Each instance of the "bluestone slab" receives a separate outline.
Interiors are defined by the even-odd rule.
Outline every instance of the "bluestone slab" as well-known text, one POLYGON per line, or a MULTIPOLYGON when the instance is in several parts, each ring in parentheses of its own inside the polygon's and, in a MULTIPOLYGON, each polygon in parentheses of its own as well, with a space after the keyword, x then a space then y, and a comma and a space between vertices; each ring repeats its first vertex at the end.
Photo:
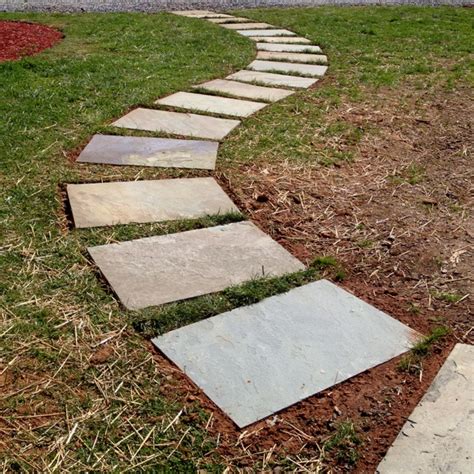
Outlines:
POLYGON ((247 117, 267 106, 267 104, 263 103, 250 101, 246 100, 234 99, 203 94, 183 92, 178 92, 162 99, 156 100, 156 104, 182 108, 190 110, 220 114, 241 117, 247 117))
POLYGON ((293 91, 283 89, 267 87, 257 86, 249 84, 244 84, 240 82, 221 79, 218 79, 195 86, 201 88, 211 91, 235 96, 258 100, 265 100, 270 102, 274 102, 280 100, 293 94, 293 91))
POLYGON ((223 290, 229 286, 239 284, 257 277, 282 275, 286 273, 302 270, 304 266, 276 242, 250 222, 241 222, 232 224, 112 244, 89 248, 88 251, 124 305, 129 309, 139 309, 194 297, 223 290))
POLYGON ((211 11, 203 10, 186 10, 182 11, 173 11, 169 12, 172 13, 176 15, 194 18, 232 18, 232 16, 227 14, 216 13, 211 11))
POLYGON ((296 73, 312 77, 323 76, 327 70, 327 66, 303 64, 286 62, 256 60, 254 60, 248 67, 253 70, 264 72, 271 71, 289 73, 296 73))
POLYGON ((228 76, 227 79, 232 79, 243 82, 254 82, 265 85, 276 86, 283 86, 295 88, 307 88, 317 82, 317 79, 302 77, 253 71, 242 70, 228 76))
POLYGON ((218 150, 218 142, 198 140, 183 140, 160 138, 95 135, 78 157, 78 162, 114 165, 126 165, 160 167, 194 168, 199 169, 214 169, 218 150))
POLYGON ((408 327, 326 280, 320 280, 249 306, 236 309, 165 334, 154 339, 153 343, 180 368, 241 428, 257 421, 409 350, 418 335, 408 327))
POLYGON ((137 108, 113 123, 114 126, 131 129, 145 130, 170 134, 204 138, 215 140, 221 140, 236 127, 240 124, 240 121, 212 117, 194 114, 181 113, 141 108, 137 108))
POLYGON ((240 35, 251 37, 257 36, 260 37, 278 37, 291 36, 295 36, 295 33, 285 29, 252 29, 250 30, 237 30, 240 35))
POLYGON ((277 37, 253 35, 249 39, 257 42, 276 43, 280 43, 284 42, 286 43, 305 44, 309 44, 312 42, 306 38, 298 37, 277 37))
POLYGON ((474 346, 463 344, 457 344, 442 367, 426 394, 410 416, 387 454, 378 467, 377 473, 390 474, 409 473, 413 474, 438 473, 474 473, 474 346))
POLYGON ((306 45, 291 44, 277 43, 266 43, 262 42, 256 44, 257 50, 263 51, 282 52, 318 53, 322 52, 320 46, 306 45))
POLYGON ((190 178, 188 179, 173 179, 119 182, 84 184, 68 184, 67 190, 75 225, 79 228, 114 225, 119 224, 156 222, 171 220, 189 219, 231 212, 238 212, 238 209, 213 178, 190 178))
POLYGON ((318 54, 311 54, 301 53, 285 52, 263 51, 259 51, 257 54, 257 59, 266 60, 290 61, 294 62, 309 63, 318 63, 320 64, 327 63, 327 56, 318 54))
POLYGON ((221 24, 222 27, 233 30, 239 30, 256 29, 260 29, 273 28, 273 26, 269 24, 265 23, 257 23, 259 22, 252 23, 248 22, 250 23, 243 23, 233 24, 229 23, 221 24))

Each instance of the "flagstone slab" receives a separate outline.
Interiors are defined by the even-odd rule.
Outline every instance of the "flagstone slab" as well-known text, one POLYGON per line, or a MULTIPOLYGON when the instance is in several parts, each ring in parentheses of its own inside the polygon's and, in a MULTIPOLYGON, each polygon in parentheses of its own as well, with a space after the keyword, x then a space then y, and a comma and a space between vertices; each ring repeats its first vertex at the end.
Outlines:
POLYGON ((240 82, 221 79, 217 79, 195 86, 210 91, 241 97, 258 100, 264 100, 274 102, 285 98, 294 93, 293 91, 283 89, 267 87, 257 86, 249 84, 244 84, 240 82))
POLYGON ((419 474, 430 473, 472 473, 474 464, 474 346, 465 344, 457 344, 439 372, 426 394, 407 420, 399 435, 378 467, 377 473, 384 474, 415 473, 419 474))
POLYGON ((261 276, 277 276, 304 269, 304 265, 276 242, 249 221, 220 226, 88 248, 90 254, 124 305, 129 309, 135 310, 216 292, 261 276))
POLYGON ((319 46, 311 45, 287 44, 283 43, 267 43, 263 42, 261 43, 257 43, 256 48, 260 51, 285 52, 315 53, 321 53, 322 51, 319 46))
POLYGON ((284 41, 285 43, 302 44, 311 44, 311 41, 305 38, 299 37, 294 37, 284 36, 286 37, 278 36, 277 37, 257 35, 253 35, 248 38, 257 42, 276 43, 280 44, 284 41))
POLYGON ((221 24, 222 27, 233 30, 241 30, 256 29, 260 29, 275 28, 271 25, 266 23, 260 23, 256 22, 252 23, 250 22, 248 23, 241 23, 233 24, 229 23, 221 24))
POLYGON ((237 22, 247 23, 251 21, 250 19, 242 17, 228 17, 226 18, 209 18, 208 21, 213 23, 220 24, 228 23, 237 22))
POLYGON ((227 79, 233 79, 237 81, 254 83, 273 86, 283 86, 297 88, 307 88, 316 83, 318 79, 279 74, 260 72, 254 71, 242 70, 228 76, 227 79))
POLYGON ((187 179, 173 179, 121 182, 81 184, 68 184, 67 191, 76 228, 81 228, 134 223, 142 223, 197 218, 209 215, 224 214, 230 212, 239 212, 237 208, 226 194, 213 178, 191 178, 187 179))
POLYGON ((176 15, 194 18, 232 18, 232 15, 218 13, 210 11, 204 10, 186 10, 182 11, 173 11, 169 12, 176 15))
POLYGON ((235 99, 195 93, 182 92, 178 92, 162 99, 156 100, 156 104, 182 108, 195 111, 207 112, 232 116, 243 117, 247 117, 267 106, 265 103, 249 101, 247 100, 235 99))
POLYGON ((266 60, 289 61, 293 62, 310 63, 316 63, 323 64, 327 63, 327 56, 323 55, 315 54, 298 53, 286 52, 262 51, 257 52, 257 59, 266 60))
POLYGON ((218 142, 199 140, 184 140, 161 138, 116 136, 112 135, 95 135, 78 157, 77 162, 116 165, 131 165, 136 166, 190 168, 201 169, 214 169, 218 150, 218 142))
POLYGON ((295 73, 315 77, 324 75, 327 69, 327 66, 303 64, 286 62, 256 60, 254 60, 248 67, 253 70, 263 72, 270 71, 288 73, 295 73))
POLYGON ((153 339, 153 343, 191 379, 221 409, 241 428, 246 426, 358 374, 387 361, 410 349, 419 335, 405 325, 326 280, 321 280, 264 300, 251 306, 242 307, 181 328, 153 339))
POLYGON ((173 112, 141 108, 137 108, 113 123, 114 126, 124 128, 150 131, 185 136, 205 138, 215 140, 221 140, 235 128, 240 124, 240 121, 206 116, 195 114, 173 112))
POLYGON ((237 30, 238 33, 244 36, 255 37, 253 36, 262 37, 277 37, 296 36, 296 34, 288 30, 284 29, 251 29, 247 30, 237 30))

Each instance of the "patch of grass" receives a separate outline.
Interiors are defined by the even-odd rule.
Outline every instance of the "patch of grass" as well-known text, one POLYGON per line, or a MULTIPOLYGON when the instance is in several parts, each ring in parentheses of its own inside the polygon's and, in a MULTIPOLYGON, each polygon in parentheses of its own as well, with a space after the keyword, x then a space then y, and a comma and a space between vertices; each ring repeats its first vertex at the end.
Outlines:
POLYGON ((321 271, 326 270, 328 276, 338 282, 342 282, 346 277, 346 273, 344 269, 340 263, 335 257, 331 256, 318 256, 313 260, 312 265, 315 268, 321 271))
POLYGON ((346 465, 351 466, 355 465, 360 456, 358 449, 361 445, 362 441, 355 428, 354 423, 348 420, 339 423, 336 427, 336 432, 323 444, 323 450, 334 455, 339 462, 346 465))
POLYGON ((463 296, 457 293, 435 291, 435 292, 432 293, 435 298, 439 300, 450 304, 454 304, 460 301, 463 297, 463 296))

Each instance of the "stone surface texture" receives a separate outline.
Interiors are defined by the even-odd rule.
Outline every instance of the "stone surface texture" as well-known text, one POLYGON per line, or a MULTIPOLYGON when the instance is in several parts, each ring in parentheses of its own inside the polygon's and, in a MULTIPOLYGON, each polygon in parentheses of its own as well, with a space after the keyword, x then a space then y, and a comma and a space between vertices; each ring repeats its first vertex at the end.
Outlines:
POLYGON ((285 43, 300 44, 309 44, 312 42, 306 38, 298 37, 279 37, 261 36, 256 35, 248 38, 252 40, 258 42, 265 42, 270 44, 275 43, 279 44, 283 42, 285 43))
POLYGON ((206 112, 239 117, 247 117, 267 106, 267 104, 245 100, 229 98, 203 94, 183 92, 179 92, 162 99, 156 100, 156 104, 182 108, 195 111, 206 112))
POLYGON ((250 222, 240 222, 232 224, 100 246, 88 248, 88 251, 124 305, 129 309, 139 309, 194 297, 223 290, 228 287, 262 276, 276 276, 303 269, 304 265, 295 258, 276 242, 250 222))
POLYGON ((177 10, 170 12, 176 15, 194 18, 198 18, 202 19, 209 18, 231 18, 231 15, 225 14, 207 10, 188 10, 176 11, 177 10))
POLYGON ((113 126, 131 129, 143 130, 184 136, 205 138, 215 140, 221 140, 236 127, 240 124, 240 121, 212 117, 194 114, 180 113, 141 108, 137 108, 113 123, 113 126))
POLYGON ((383 461, 379 464, 377 472, 383 474, 411 473, 415 474, 434 473, 474 473, 474 346, 463 344, 457 344, 436 377, 428 391, 408 419, 383 461))
POLYGON ((278 411, 409 350, 418 335, 408 327, 326 280, 321 280, 270 298, 254 305, 240 308, 170 332, 154 339, 153 343, 180 368, 241 428, 273 414, 278 411))
POLYGON ((288 52, 311 53, 321 53, 322 51, 319 46, 311 45, 285 44, 283 43, 257 43, 256 47, 259 51, 282 52, 288 52))
POLYGON ((315 54, 298 53, 286 52, 262 51, 257 52, 257 59, 266 60, 289 61, 305 63, 316 63, 323 64, 327 63, 327 56, 323 55, 315 54))
POLYGON ((266 23, 251 22, 247 23, 242 23, 234 24, 228 23, 220 25, 228 29, 235 30, 254 29, 258 29, 275 28, 271 25, 266 23))
POLYGON ((250 19, 241 17, 230 17, 226 18, 208 18, 207 20, 212 23, 221 24, 237 22, 247 23, 251 21, 250 19))
POLYGON ((285 29, 250 29, 248 30, 237 30, 238 33, 242 35, 251 37, 255 36, 264 37, 278 37, 295 36, 295 33, 285 29))
POLYGON ((238 212, 238 209, 213 178, 190 178, 188 179, 172 179, 83 184, 71 184, 67 186, 67 190, 75 225, 79 228, 134 223, 142 223, 197 218, 209 215, 224 214, 230 212, 238 212))
POLYGON ((112 165, 128 165, 154 167, 174 167, 179 168, 214 169, 218 150, 218 142, 198 140, 183 140, 141 137, 132 137, 109 135, 95 135, 76 160, 82 163, 92 163, 112 165))
POLYGON ((317 82, 317 79, 279 74, 269 73, 254 71, 242 70, 228 76, 227 79, 231 79, 243 82, 253 82, 265 85, 290 87, 295 88, 307 88, 317 82))
POLYGON ((323 76, 327 70, 327 66, 303 64, 286 62, 256 60, 255 59, 248 67, 253 70, 262 72, 271 71, 286 73, 295 73, 313 77, 323 76))

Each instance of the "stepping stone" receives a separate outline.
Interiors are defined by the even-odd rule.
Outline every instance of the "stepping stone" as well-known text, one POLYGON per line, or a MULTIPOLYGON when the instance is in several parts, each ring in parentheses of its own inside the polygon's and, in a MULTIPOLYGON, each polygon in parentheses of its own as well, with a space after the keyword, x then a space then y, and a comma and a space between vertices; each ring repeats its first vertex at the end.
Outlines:
POLYGON ((419 335, 396 320, 326 280, 321 280, 270 298, 250 306, 242 307, 170 332, 154 339, 153 343, 191 379, 221 409, 241 428, 246 426, 386 361, 408 350, 419 335))
POLYGON ((257 83, 265 85, 282 86, 297 88, 307 88, 316 83, 318 79, 278 74, 242 70, 228 76, 227 79, 234 79, 238 81, 245 82, 257 83))
POLYGON ((321 53, 322 51, 319 46, 305 45, 292 44, 274 43, 257 43, 256 48, 260 51, 286 52, 316 53, 321 53))
POLYGON ((195 86, 204 89, 215 92, 258 100, 264 100, 274 102, 292 95, 295 92, 283 89, 264 87, 247 84, 244 84, 240 82, 218 79, 195 86))
POLYGON ((228 23, 239 22, 246 23, 251 21, 250 19, 241 17, 228 17, 226 18, 209 18, 208 21, 214 23, 219 24, 228 23))
POLYGON ((327 66, 312 65, 284 62, 270 61, 254 60, 248 67, 253 70, 258 71, 264 72, 269 71, 301 74, 314 77, 315 76, 323 76, 327 70, 327 66))
POLYGON ((197 218, 209 215, 224 214, 230 212, 239 212, 237 208, 213 178, 192 178, 188 179, 169 179, 149 181, 116 182, 104 183, 82 184, 68 184, 67 190, 74 220, 76 227, 80 228, 133 223, 142 223, 197 218))
POLYGON ((182 108, 190 110, 220 114, 241 117, 247 117, 267 106, 265 103, 254 102, 245 100, 233 99, 211 95, 183 92, 178 92, 155 102, 156 104, 182 108))
POLYGON ((314 54, 298 53, 284 52, 262 51, 257 52, 257 59, 266 60, 271 60, 288 61, 306 63, 316 63, 323 64, 327 63, 327 56, 323 55, 314 54))
POLYGON ((221 24, 222 27, 233 30, 241 30, 256 29, 275 28, 271 25, 266 23, 240 23, 234 24, 229 23, 225 24, 221 24))
POLYGON ((157 167, 195 168, 196 169, 214 169, 218 150, 218 142, 191 140, 184 140, 157 138, 95 135, 76 160, 83 163, 93 163, 115 165, 127 165, 157 167))
POLYGON ((426 394, 410 416, 387 454, 378 467, 377 472, 381 474, 416 473, 473 473, 474 441, 474 346, 463 344, 457 344, 442 367, 426 394))
POLYGON ((124 128, 150 131, 185 136, 205 138, 215 140, 221 140, 235 128, 240 124, 241 121, 225 119, 193 114, 180 113, 142 108, 137 108, 113 123, 114 126, 124 128))
POLYGON ((257 42, 275 43, 280 44, 283 40, 285 43, 304 44, 311 44, 311 41, 305 38, 299 37, 279 37, 261 36, 255 35, 248 38, 257 42))
POLYGON ((240 222, 232 224, 112 244, 89 248, 88 251, 124 305, 129 309, 135 310, 216 292, 261 276, 277 276, 304 269, 304 265, 295 258, 276 242, 250 222, 240 222))
POLYGON ((176 15, 194 18, 232 18, 232 16, 227 14, 222 14, 204 10, 186 10, 184 11, 173 11, 169 12, 172 13, 176 15))
POLYGON ((255 37, 253 36, 262 37, 274 37, 291 36, 295 36, 295 33, 285 29, 254 29, 250 30, 237 30, 238 33, 244 36, 255 37))

